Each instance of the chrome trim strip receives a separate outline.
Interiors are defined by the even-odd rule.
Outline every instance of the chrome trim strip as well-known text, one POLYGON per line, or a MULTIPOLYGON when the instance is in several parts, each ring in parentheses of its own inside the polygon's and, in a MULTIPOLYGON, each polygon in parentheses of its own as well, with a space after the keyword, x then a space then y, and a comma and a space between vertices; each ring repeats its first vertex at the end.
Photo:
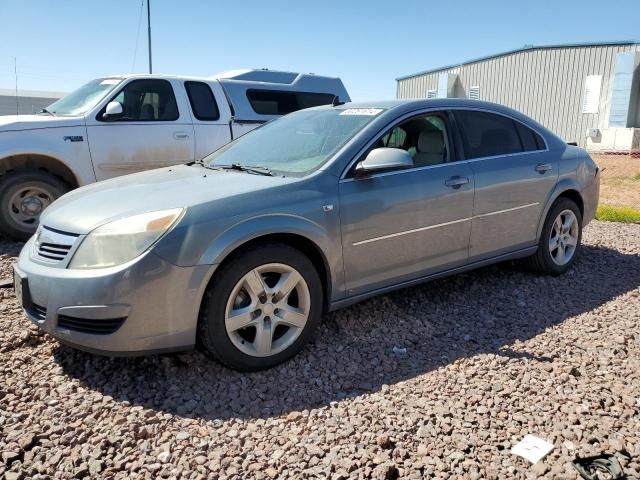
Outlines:
POLYGON ((448 222, 418 228, 409 230, 372 238, 352 243, 353 246, 359 246, 365 244, 396 237, 419 232, 459 223, 469 221, 475 219, 496 215, 506 213, 517 210, 539 205, 539 202, 536 202, 519 206, 492 212, 490 212, 448 222))
POLYGON ((458 223, 468 221, 472 219, 471 217, 461 219, 443 223, 410 230, 395 233, 369 239, 353 243, 353 246, 358 246, 364 244, 395 237, 418 232, 458 223))
POLYGON ((532 203, 507 209, 491 212, 472 216, 473 219, 485 217, 500 214, 509 212, 534 206, 536 206, 540 204, 539 202, 536 202, 532 203))

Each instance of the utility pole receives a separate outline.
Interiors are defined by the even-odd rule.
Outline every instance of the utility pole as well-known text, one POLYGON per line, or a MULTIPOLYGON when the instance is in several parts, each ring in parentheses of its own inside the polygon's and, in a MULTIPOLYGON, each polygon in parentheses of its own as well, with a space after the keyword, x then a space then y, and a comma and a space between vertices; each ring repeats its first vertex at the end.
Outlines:
POLYGON ((17 57, 14 57, 14 65, 15 85, 15 90, 16 110, 16 115, 20 114, 19 113, 19 106, 18 87, 17 66, 17 57))
POLYGON ((148 30, 148 53, 149 71, 150 75, 152 72, 152 55, 151 36, 151 32, 150 11, 150 0, 147 0, 147 8, 148 30))

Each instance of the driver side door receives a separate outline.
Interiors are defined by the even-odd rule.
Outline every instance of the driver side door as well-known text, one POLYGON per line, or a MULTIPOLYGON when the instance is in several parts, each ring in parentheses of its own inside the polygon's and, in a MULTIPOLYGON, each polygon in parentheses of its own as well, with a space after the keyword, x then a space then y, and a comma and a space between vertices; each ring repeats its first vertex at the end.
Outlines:
POLYGON ((113 96, 109 101, 118 101, 123 107, 123 114, 113 119, 106 118, 102 109, 95 118, 87 118, 87 134, 96 177, 98 181, 126 174, 188 162, 194 160, 194 131, 192 121, 183 95, 176 95, 173 82, 165 79, 133 79, 113 96))
POLYGON ((381 146, 406 149, 414 159, 414 168, 380 172, 359 179, 350 172, 340 180, 339 193, 344 264, 347 295, 352 296, 419 278, 436 272, 463 265, 467 262, 474 192, 474 174, 467 164, 458 162, 447 114, 438 112, 416 116, 391 128, 381 135, 355 164, 362 160, 371 149, 381 146))

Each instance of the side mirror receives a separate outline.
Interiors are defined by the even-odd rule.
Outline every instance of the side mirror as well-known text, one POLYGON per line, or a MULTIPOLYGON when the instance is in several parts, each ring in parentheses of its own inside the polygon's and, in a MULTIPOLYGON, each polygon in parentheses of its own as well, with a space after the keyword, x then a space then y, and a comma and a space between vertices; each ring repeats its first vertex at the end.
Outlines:
POLYGON ((123 107, 121 103, 117 101, 112 101, 107 104, 103 117, 105 119, 112 120, 122 116, 123 112, 123 107))
POLYGON ((413 159, 407 151, 396 148, 389 148, 383 147, 374 149, 367 155, 367 157, 356 166, 355 172, 357 176, 365 176, 371 173, 388 170, 413 168, 414 164, 413 159))

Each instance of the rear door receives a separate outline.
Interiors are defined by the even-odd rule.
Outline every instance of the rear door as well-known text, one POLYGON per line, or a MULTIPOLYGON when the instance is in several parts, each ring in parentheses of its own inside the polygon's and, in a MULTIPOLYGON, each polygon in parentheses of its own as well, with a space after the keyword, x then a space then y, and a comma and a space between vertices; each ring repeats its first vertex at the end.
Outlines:
POLYGON ((538 225, 546 201, 557 182, 558 174, 558 164, 554 154, 549 151, 543 137, 530 127, 508 116, 481 110, 454 110, 456 121, 463 140, 466 158, 474 173, 475 183, 475 196, 469 253, 469 261, 480 260, 530 246, 535 244, 538 225))
POLYGON ((231 141, 231 127, 229 122, 231 114, 223 92, 218 82, 207 83, 198 81, 185 81, 184 86, 192 113, 195 139, 195 159, 199 160, 231 141))
POLYGON ((363 178, 356 178, 350 171, 339 185, 344 264, 348 295, 354 295, 421 277, 430 273, 462 265, 467 262, 474 189, 473 173, 468 163, 456 161, 446 114, 436 112, 416 116, 390 129, 377 140, 371 148, 385 147, 406 149, 414 159, 414 168, 373 174, 363 178))
POLYGON ((131 80, 109 100, 118 101, 123 107, 123 114, 117 118, 109 119, 104 117, 104 107, 96 117, 87 119, 87 132, 91 154, 97 180, 102 180, 139 171, 187 162, 194 159, 194 131, 185 95, 176 95, 182 88, 178 82, 155 78, 131 80))

